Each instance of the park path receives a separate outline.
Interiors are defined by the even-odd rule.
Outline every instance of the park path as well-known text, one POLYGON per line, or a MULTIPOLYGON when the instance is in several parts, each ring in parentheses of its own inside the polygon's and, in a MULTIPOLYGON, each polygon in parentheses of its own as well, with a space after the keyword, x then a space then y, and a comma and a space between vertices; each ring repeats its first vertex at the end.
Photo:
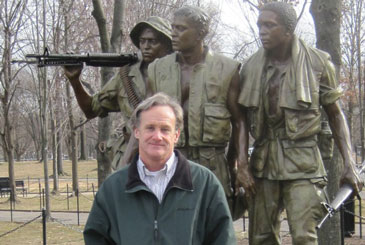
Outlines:
MULTIPOLYGON (((89 213, 79 213, 79 217, 76 212, 52 212, 51 217, 55 218, 59 222, 65 225, 78 225, 76 224, 85 225, 89 213)), ((234 226, 237 236, 237 245, 248 245, 247 233, 248 227, 248 218, 244 219, 240 219, 234 222, 234 226)), ((13 222, 23 223, 33 219, 41 215, 41 211, 13 211, 12 216, 13 222)), ((365 237, 360 238, 359 226, 357 223, 355 226, 355 233, 353 237, 345 239, 345 245, 365 245, 365 237)), ((284 220, 282 223, 281 227, 282 245, 291 245, 291 239, 289 233, 288 223, 284 220)), ((0 222, 2 221, 11 222, 11 214, 9 210, 0 210, 0 222)), ((362 234, 365 234, 365 225, 363 225, 362 230, 363 230, 362 234)))
MULTIPOLYGON (((5 221, 10 222, 12 217, 13 221, 14 222, 18 222, 23 223, 33 219, 41 215, 41 211, 13 211, 12 213, 8 210, 0 210, 0 221, 5 221)), ((52 211, 51 216, 64 224, 71 225, 77 225, 78 223, 83 226, 86 222, 89 213, 79 213, 79 215, 75 212, 53 212, 52 211)))

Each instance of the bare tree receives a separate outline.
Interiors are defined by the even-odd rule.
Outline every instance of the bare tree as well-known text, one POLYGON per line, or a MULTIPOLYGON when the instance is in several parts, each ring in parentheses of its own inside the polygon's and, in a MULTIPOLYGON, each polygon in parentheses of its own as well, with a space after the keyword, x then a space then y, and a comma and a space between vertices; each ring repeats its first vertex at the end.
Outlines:
POLYGON ((0 134, 1 140, 5 150, 9 166, 9 179, 11 191, 10 199, 15 202, 16 196, 14 165, 14 150, 13 127, 10 117, 10 112, 12 108, 12 103, 14 99, 14 95, 17 88, 18 82, 15 78, 17 74, 12 72, 12 67, 11 63, 12 55, 15 51, 16 45, 18 41, 18 34, 24 24, 23 15, 27 0, 11 1, 5 0, 0 3, 0 22, 2 26, 2 31, 4 34, 4 38, 0 40, 2 43, 0 47, 2 54, 2 66, 0 72, 0 81, 1 85, 0 94, 1 105, 3 119, 0 134))
MULTIPOLYGON (((114 3, 114 7, 113 22, 112 31, 110 37, 107 30, 106 19, 103 7, 99 0, 92 0, 94 9, 92 14, 95 19, 96 20, 100 36, 100 40, 102 52, 108 53, 109 52, 119 52, 121 45, 122 27, 122 23, 124 11, 124 0, 116 0, 114 3)), ((106 154, 106 143, 109 137, 110 131, 110 121, 109 117, 99 119, 99 131, 97 152, 98 168, 98 182, 99 186, 103 181, 111 172, 111 164, 106 154)), ((113 74, 113 70, 109 68, 101 68, 101 86, 105 85, 110 78, 111 78, 113 74)))
MULTIPOLYGON (((314 20, 317 40, 317 46, 318 48, 328 52, 331 56, 337 71, 337 78, 339 78, 339 74, 341 63, 340 37, 341 15, 341 8, 342 0, 313 0, 310 9, 312 15, 314 20)), ((328 175, 328 185, 327 189, 330 199, 332 200, 337 192, 339 187, 338 185, 340 180, 341 173, 340 168, 342 160, 337 148, 335 148, 334 156, 332 160, 325 161, 324 160, 328 175)), ((339 234, 340 226, 339 215, 337 214, 328 222, 323 227, 319 232, 319 244, 340 244, 340 232, 339 234)))
POLYGON ((365 32, 364 32, 362 24, 365 20, 365 16, 361 14, 364 8, 363 0, 355 1, 355 2, 347 0, 343 2, 342 9, 342 28, 341 32, 342 40, 342 57, 343 62, 342 69, 342 81, 345 91, 344 101, 347 105, 347 116, 350 129, 352 142, 356 145, 362 145, 362 150, 364 147, 363 143, 364 141, 363 116, 363 101, 362 90, 363 86, 362 79, 363 76, 362 71, 362 43, 365 41, 364 36, 365 32), (360 110, 360 114, 356 112, 360 110))

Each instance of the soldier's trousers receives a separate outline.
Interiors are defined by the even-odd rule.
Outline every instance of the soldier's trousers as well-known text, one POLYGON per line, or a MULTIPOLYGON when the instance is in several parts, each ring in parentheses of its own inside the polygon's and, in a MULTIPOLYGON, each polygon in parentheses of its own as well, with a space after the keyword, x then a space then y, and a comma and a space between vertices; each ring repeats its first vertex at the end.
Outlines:
POLYGON ((177 148, 187 159, 200 164, 208 168, 214 173, 221 183, 227 196, 229 197, 233 194, 230 179, 229 169, 227 164, 227 160, 225 154, 225 148, 221 147, 220 148, 216 147, 186 147, 184 148, 177 148))
POLYGON ((256 196, 249 201, 249 245, 268 245, 281 244, 280 235, 280 229, 281 215, 285 208, 287 214, 287 218, 292 239, 294 245, 313 245, 318 244, 317 239, 317 233, 315 227, 324 215, 325 211, 320 203, 327 200, 324 189, 326 182, 322 179, 309 179, 282 181, 262 179, 256 178, 256 196))
POLYGON ((224 189, 233 220, 235 220, 243 216, 243 214, 247 206, 243 197, 241 196, 234 196, 233 189, 231 182, 231 178, 226 156, 225 148, 221 147, 187 147, 183 148, 176 148, 190 160, 200 164, 206 167, 212 171, 216 176, 222 185, 224 189))

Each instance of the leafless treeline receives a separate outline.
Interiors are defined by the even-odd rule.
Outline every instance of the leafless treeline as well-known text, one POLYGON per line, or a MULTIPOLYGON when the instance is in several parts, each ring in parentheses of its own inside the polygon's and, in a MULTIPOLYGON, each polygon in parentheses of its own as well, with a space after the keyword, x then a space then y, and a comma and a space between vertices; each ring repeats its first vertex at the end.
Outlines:
MULTIPOLYGON (((1 107, 0 126, 1 144, 0 159, 10 162, 23 159, 33 159, 42 160, 41 127, 41 114, 42 92, 41 79, 45 74, 34 65, 10 64, 12 59, 23 59, 26 53, 43 53, 43 41, 52 53, 62 53, 70 51, 77 53, 84 52, 101 52, 100 32, 93 14, 96 5, 100 4, 104 12, 106 31, 111 34, 113 24, 114 6, 117 2, 124 3, 124 12, 120 30, 120 51, 125 52, 136 51, 129 39, 129 32, 135 23, 151 15, 157 15, 170 18, 173 10, 185 4, 201 5, 209 10, 213 17, 212 32, 206 40, 213 49, 227 53, 231 56, 242 60, 257 49, 259 43, 255 24, 258 6, 267 1, 252 1, 230 0, 215 1, 205 0, 136 0, 114 1, 62 0, 56 1, 44 0, 44 7, 42 1, 26 0, 3 0, 0 4, 0 49, 2 61, 0 68, 0 91, 1 107), (243 31, 221 22, 221 4, 233 4, 240 7, 244 13, 238 21, 246 24, 247 28, 243 31)), ((363 122, 362 106, 365 98, 359 91, 364 90, 363 79, 363 55, 362 46, 364 41, 363 0, 354 1, 342 0, 342 27, 341 31, 342 63, 341 81, 345 90, 344 104, 351 129, 354 145, 361 145, 363 134, 360 127, 363 122)), ((47 102, 48 124, 47 128, 48 142, 48 156, 57 162, 58 173, 62 174, 62 156, 70 156, 72 152, 69 113, 74 117, 74 128, 85 119, 74 98, 68 106, 66 91, 67 82, 64 77, 61 67, 47 68, 47 102)), ((98 120, 95 119, 76 129, 76 143, 80 149, 79 133, 85 133, 86 139, 85 152, 79 152, 77 156, 96 158, 96 146, 98 142, 98 120)), ((83 72, 83 79, 91 95, 100 89, 102 79, 99 69, 87 67, 83 72)), ((287 1, 296 4, 299 16, 310 15, 308 11, 309 1, 287 1)), ((117 113, 110 115, 111 132, 120 125, 120 118, 117 113)), ((300 36, 307 38, 305 31, 300 36)))

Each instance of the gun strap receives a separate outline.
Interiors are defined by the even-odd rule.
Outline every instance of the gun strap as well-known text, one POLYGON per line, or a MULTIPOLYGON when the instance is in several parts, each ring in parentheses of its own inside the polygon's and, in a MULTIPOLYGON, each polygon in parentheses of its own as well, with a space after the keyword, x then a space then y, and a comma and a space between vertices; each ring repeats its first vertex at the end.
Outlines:
POLYGON ((133 109, 135 109, 141 101, 141 100, 136 93, 131 80, 128 75, 129 75, 130 68, 129 65, 125 65, 120 68, 120 76, 124 87, 127 94, 128 100, 131 105, 132 105, 133 109))

